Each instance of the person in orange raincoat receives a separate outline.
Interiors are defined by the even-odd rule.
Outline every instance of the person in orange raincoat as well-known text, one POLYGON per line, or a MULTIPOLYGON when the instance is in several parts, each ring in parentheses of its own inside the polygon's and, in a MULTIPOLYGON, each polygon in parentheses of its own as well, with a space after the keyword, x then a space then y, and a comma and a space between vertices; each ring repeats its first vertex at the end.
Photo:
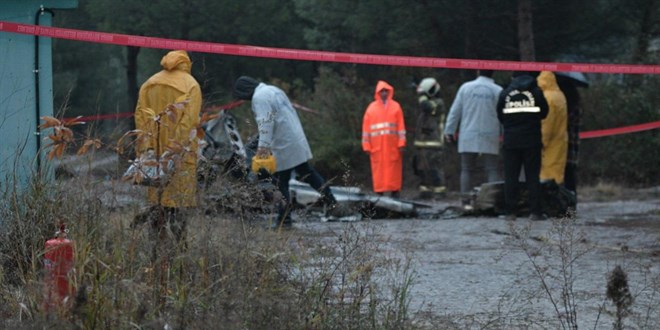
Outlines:
POLYGON ((168 224, 178 242, 184 237, 186 221, 181 214, 181 208, 188 208, 197 206, 196 194, 197 176, 197 154, 198 142, 195 134, 190 133, 198 126, 202 100, 200 85, 190 73, 192 63, 186 51, 178 50, 167 53, 161 61, 162 70, 152 76, 141 86, 135 113, 136 128, 150 134, 148 138, 143 140, 136 145, 136 152, 138 156, 150 150, 161 157, 167 148, 177 144, 188 150, 176 164, 172 176, 164 187, 149 187, 148 198, 151 208, 148 218, 157 232, 165 229, 164 224, 168 224), (169 116, 162 114, 166 109, 175 103, 176 122, 172 122, 169 116), (160 116, 160 125, 154 120, 160 116))
POLYGON ((363 118, 362 133, 362 148, 370 157, 373 185, 373 190, 379 194, 390 192, 393 197, 398 197, 402 186, 402 169, 403 165, 402 154, 406 144, 406 132, 402 108, 398 102, 393 99, 394 91, 393 87, 384 81, 378 81, 374 95, 374 101, 370 103, 366 110, 363 118))
POLYGON ((558 184, 564 184, 564 172, 567 159, 568 142, 567 123, 567 101, 562 91, 560 90, 554 73, 547 71, 542 71, 537 78, 538 85, 542 90, 548 104, 549 109, 547 117, 541 122, 543 144, 540 177, 541 181, 553 179, 558 184))

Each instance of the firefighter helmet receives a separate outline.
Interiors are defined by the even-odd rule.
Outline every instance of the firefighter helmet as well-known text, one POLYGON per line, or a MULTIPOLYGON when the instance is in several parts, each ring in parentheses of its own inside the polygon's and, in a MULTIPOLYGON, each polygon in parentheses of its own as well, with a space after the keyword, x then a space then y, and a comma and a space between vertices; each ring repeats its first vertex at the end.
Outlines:
POLYGON ((439 92, 441 87, 439 83, 433 78, 425 78, 418 84, 417 89, 417 93, 420 94, 425 94, 429 96, 434 96, 439 92))

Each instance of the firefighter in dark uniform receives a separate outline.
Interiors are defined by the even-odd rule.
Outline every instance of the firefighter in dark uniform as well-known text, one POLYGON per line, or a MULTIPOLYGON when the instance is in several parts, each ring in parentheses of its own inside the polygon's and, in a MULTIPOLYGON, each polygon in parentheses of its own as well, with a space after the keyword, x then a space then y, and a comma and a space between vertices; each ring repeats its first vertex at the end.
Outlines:
POLYGON ((413 166, 415 173, 421 179, 419 187, 420 198, 430 198, 443 196, 446 190, 442 160, 443 144, 443 132, 446 113, 446 107, 440 95, 440 84, 433 78, 424 78, 417 86, 417 91, 419 107, 419 112, 416 123, 414 135, 414 142, 415 154, 413 160, 413 166))

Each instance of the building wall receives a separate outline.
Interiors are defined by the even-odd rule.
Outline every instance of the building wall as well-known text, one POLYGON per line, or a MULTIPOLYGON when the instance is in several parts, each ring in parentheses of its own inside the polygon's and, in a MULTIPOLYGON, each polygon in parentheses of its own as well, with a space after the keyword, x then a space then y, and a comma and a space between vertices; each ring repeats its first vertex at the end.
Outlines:
MULTIPOLYGON (((42 156, 37 159, 37 150, 47 144, 37 134, 40 116, 53 116, 52 43, 50 38, 0 32, 0 105, 0 188, 9 183, 23 184, 36 172, 37 168, 48 169, 42 156), (38 53, 35 52, 38 41, 38 53)), ((53 19, 52 12, 63 9, 75 9, 78 4, 78 0, 3 0, 0 6, 0 20, 26 24, 52 25, 53 19), (41 11, 42 7, 50 10, 41 11)))

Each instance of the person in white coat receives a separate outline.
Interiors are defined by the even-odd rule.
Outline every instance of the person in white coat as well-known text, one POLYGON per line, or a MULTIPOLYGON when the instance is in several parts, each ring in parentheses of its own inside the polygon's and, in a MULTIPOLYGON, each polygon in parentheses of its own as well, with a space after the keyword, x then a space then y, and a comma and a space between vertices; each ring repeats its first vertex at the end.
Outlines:
POLYGON ((322 194, 321 203, 332 209, 336 206, 336 200, 325 180, 308 162, 313 156, 298 115, 286 94, 280 88, 260 82, 248 76, 241 76, 234 82, 233 95, 236 99, 251 101, 251 106, 258 128, 258 147, 255 157, 266 157, 272 154, 276 161, 276 170, 274 174, 279 190, 283 196, 285 204, 279 206, 278 215, 278 225, 291 225, 289 183, 293 170, 302 181, 309 184, 322 194))
POLYGON ((499 181, 498 164, 500 125, 497 116, 496 107, 502 87, 496 84, 492 78, 493 70, 479 70, 477 78, 461 85, 449 112, 445 127, 445 138, 447 142, 452 143, 458 141, 458 150, 461 162, 460 181, 463 208, 470 211, 473 207, 470 197, 470 193, 473 186, 472 178, 477 174, 478 165, 483 166, 488 182, 499 181))

